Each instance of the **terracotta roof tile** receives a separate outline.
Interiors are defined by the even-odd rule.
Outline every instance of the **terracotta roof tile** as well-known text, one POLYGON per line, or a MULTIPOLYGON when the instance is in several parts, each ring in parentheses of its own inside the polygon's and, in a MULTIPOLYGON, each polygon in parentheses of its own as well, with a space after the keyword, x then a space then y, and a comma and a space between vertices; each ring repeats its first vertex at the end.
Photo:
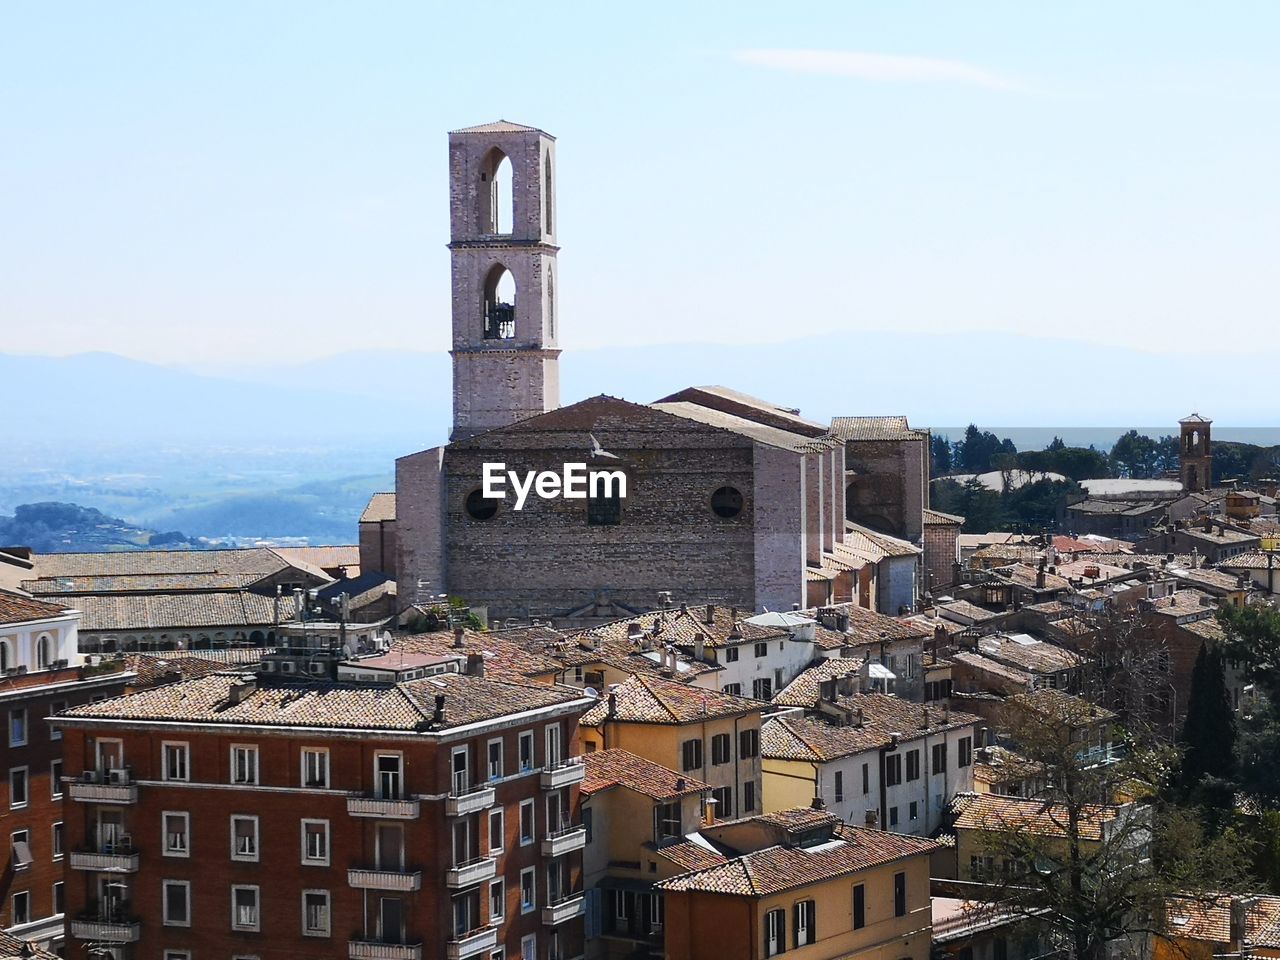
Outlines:
POLYGON ((710 717, 733 716, 759 712, 767 705, 762 702, 695 687, 662 678, 633 675, 626 681, 613 687, 584 714, 580 721, 583 726, 600 726, 608 719, 630 723, 678 724, 698 722, 710 717), (611 700, 617 707, 612 719, 609 714, 611 700))
POLYGON ((396 517, 396 494, 392 492, 380 492, 374 494, 366 506, 359 520, 360 523, 371 522, 394 521, 396 517))
MULTIPOLYGON (((958 794, 952 804, 955 828, 982 831, 1027 831, 1039 836, 1064 836, 1067 817, 1066 809, 1036 800, 989 794, 958 794)), ((1101 840, 1102 824, 1117 817, 1117 810, 1113 807, 1095 806, 1081 809, 1080 837, 1087 840, 1101 840)))
POLYGON ((725 856, 698 843, 687 840, 679 843, 664 845, 656 849, 657 854, 667 859, 683 870, 689 871, 700 870, 724 864, 728 861, 725 856))
POLYGON ((909 428, 907 416, 850 416, 832 418, 831 435, 847 441, 911 441, 923 439, 928 432, 909 428))
POLYGON ((0 624, 14 624, 62 617, 66 615, 66 608, 61 605, 37 600, 0 590, 0 624))
POLYGON ((709 785, 697 779, 678 773, 623 749, 615 748, 584 754, 585 775, 580 788, 583 794, 590 795, 620 785, 658 801, 665 801, 711 790, 709 785))
POLYGON ((560 673, 564 668, 560 662, 548 655, 529 650, 514 638, 508 638, 505 632, 480 632, 466 629, 463 634, 463 647, 454 647, 455 638, 452 631, 445 630, 396 638, 390 650, 441 655, 464 655, 478 653, 484 656, 486 674, 501 678, 516 679, 551 676, 560 673))

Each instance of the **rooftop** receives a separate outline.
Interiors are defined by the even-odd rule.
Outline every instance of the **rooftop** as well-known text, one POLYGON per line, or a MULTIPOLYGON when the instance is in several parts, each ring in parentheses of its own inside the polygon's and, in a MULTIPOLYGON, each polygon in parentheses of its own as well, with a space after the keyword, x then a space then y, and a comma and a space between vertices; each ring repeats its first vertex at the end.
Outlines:
POLYGON ((715 691, 698 688, 664 678, 634 675, 624 682, 613 686, 580 719, 580 725, 596 727, 607 721, 655 724, 680 724, 697 722, 713 717, 733 716, 759 712, 766 707, 764 703, 715 691))
POLYGON ((64 606, 33 599, 5 591, 0 590, 0 624, 14 624, 66 617, 67 611, 64 606))
POLYGON ((909 428, 907 416, 860 416, 858 417, 837 417, 832 420, 830 434, 844 441, 915 441, 927 438, 928 431, 909 428))
MULTIPOLYGON (((1067 809, 1037 800, 1011 797, 994 794, 960 793, 952 803, 955 828, 985 831, 1024 831, 1040 836, 1065 836, 1068 815, 1067 809)), ((1103 823, 1116 818, 1118 812, 1116 807, 1097 805, 1081 808, 1079 826, 1081 839, 1101 840, 1103 823)))
POLYGON ((983 722, 977 716, 956 711, 946 714, 940 709, 932 709, 894 697, 873 693, 843 697, 838 702, 843 708, 863 710, 863 725, 841 725, 799 716, 778 716, 769 719, 761 729, 761 753, 766 758, 817 762, 825 762, 890 745, 895 734, 907 739, 983 722))
POLYGON ((391 521, 396 520, 396 494, 392 492, 379 492, 372 496, 358 522, 365 523, 391 521))
POLYGON ((681 774, 622 749, 615 748, 584 754, 585 775, 580 788, 583 794, 588 796, 617 786, 622 786, 658 801, 667 801, 708 791, 712 788, 700 780, 681 774))

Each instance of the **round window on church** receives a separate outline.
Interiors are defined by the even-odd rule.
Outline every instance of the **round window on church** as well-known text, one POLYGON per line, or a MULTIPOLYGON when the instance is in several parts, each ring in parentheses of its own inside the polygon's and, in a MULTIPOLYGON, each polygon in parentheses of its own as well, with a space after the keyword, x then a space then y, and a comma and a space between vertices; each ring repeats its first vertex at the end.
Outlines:
POLYGON ((465 510, 472 519, 479 521, 486 521, 490 519, 496 514, 498 506, 498 500, 485 498, 481 490, 477 489, 468 494, 465 501, 465 510))
POLYGON ((718 517, 726 519, 731 519, 738 516, 743 508, 743 496, 739 490, 730 486, 724 486, 717 489, 711 496, 711 508, 718 517))

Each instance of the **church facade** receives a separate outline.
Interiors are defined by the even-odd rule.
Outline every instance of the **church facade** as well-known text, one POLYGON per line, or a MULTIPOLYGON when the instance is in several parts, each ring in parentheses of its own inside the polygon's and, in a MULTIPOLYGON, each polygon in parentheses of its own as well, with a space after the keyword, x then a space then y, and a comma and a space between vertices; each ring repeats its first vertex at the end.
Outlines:
MULTIPOLYGON (((450 159, 454 421, 449 444, 398 459, 394 503, 395 572, 401 604, 422 603, 446 593, 487 608, 490 618, 607 619, 673 602, 725 604, 749 611, 812 605, 815 581, 828 591, 827 602, 858 599, 857 571, 840 552, 846 533, 850 438, 783 408, 722 387, 693 387, 646 405, 603 395, 561 407, 559 401, 555 210, 554 138, 537 129, 500 121, 450 133, 450 159), (521 504, 509 488, 501 499, 483 495, 485 464, 504 464, 503 471, 560 473, 571 462, 625 476, 626 496, 605 493, 580 499, 531 495, 521 504)), ((921 536, 918 517, 927 500, 927 466, 899 473, 901 463, 917 464, 922 432, 905 430, 900 437, 877 436, 896 482, 883 485, 894 530, 921 536)))

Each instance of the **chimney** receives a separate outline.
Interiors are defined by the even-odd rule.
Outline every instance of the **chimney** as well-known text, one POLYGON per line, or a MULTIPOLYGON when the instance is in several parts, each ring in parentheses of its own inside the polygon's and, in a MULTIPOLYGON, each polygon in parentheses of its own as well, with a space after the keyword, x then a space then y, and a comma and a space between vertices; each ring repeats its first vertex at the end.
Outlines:
POLYGON ((445 694, 439 693, 434 697, 435 703, 433 717, 433 722, 438 724, 443 722, 444 718, 445 704, 445 694))
POLYGON ((819 682, 819 690, 820 700, 834 703, 837 699, 836 681, 833 679, 826 679, 819 682))
POLYGON ((792 612, 799 612, 802 606, 797 602, 792 602, 792 612))
POLYGON ((248 679, 242 679, 232 684, 229 689, 227 699, 228 705, 234 706, 241 703, 256 690, 257 683, 255 679, 250 678, 248 679))
POLYGON ((854 726, 860 728, 864 726, 865 719, 863 711, 861 707, 857 707, 854 711, 854 726))
POLYGON ((705 623, 709 625, 714 625, 714 604, 709 603, 706 604, 705 617, 705 623))
POLYGON ((462 648, 464 645, 464 628, 461 626, 455 626, 453 632, 454 636, 453 645, 454 648, 462 648))
POLYGON ((629 641, 638 641, 641 637, 643 632, 641 626, 638 622, 632 621, 627 624, 627 636, 629 641))
POLYGON ((611 719, 617 715, 617 696, 616 691, 610 690, 607 703, 607 718, 611 719))
POLYGON ((704 825, 709 826, 713 825, 715 820, 715 811, 718 801, 713 798, 707 798, 705 804, 704 825))
POLYGON ((819 796, 815 795, 811 801, 810 805, 810 809, 817 810, 821 810, 825 809, 826 805, 823 799, 819 796))
POLYGON ((1248 914, 1258 902, 1258 898, 1250 896, 1241 896, 1231 898, 1230 909, 1230 930, 1229 935, 1232 942, 1238 945, 1243 945, 1248 939, 1248 914))
POLYGON ((466 673, 470 676, 479 678, 483 678, 485 674, 484 657, 481 653, 470 653, 467 655, 466 668, 466 673))
POLYGON ((699 661, 703 661, 705 654, 705 636, 700 632, 695 636, 694 649, 694 656, 699 661))
POLYGON ((687 605, 685 602, 681 602, 679 606, 679 614, 683 615, 688 613, 687 605))
POLYGON ((865 814, 865 826, 869 829, 878 829, 878 813, 874 810, 867 810, 865 814))

